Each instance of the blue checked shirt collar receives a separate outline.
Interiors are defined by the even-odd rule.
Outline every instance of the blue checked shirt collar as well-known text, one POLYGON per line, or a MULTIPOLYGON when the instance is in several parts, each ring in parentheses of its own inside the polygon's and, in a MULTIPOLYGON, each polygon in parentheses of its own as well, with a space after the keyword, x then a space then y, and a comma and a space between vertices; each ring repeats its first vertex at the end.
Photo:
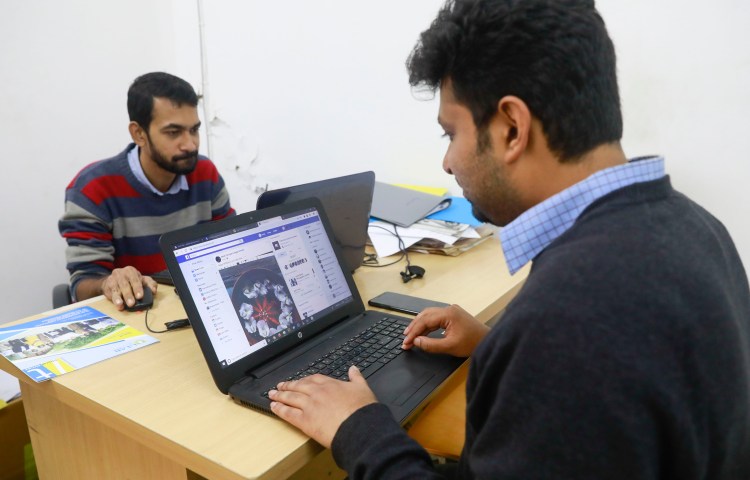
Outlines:
POLYGON ((510 273, 514 274, 528 262, 535 257, 559 236, 571 227, 583 210, 596 200, 615 190, 637 183, 655 180, 665 176, 663 157, 648 157, 630 160, 627 164, 611 167, 597 172, 529 209, 501 230, 500 235, 503 250, 510 273))

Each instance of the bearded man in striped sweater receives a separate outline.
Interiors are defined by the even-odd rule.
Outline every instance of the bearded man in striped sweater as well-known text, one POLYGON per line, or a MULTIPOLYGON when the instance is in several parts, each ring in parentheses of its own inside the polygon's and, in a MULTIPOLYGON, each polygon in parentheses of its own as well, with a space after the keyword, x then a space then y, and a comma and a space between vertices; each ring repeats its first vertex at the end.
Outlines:
POLYGON ((127 104, 130 121, 128 128, 133 142, 116 156, 90 164, 81 170, 65 189, 65 212, 59 222, 59 231, 67 242, 66 258, 73 300, 81 300, 103 294, 120 309, 130 306, 143 296, 144 287, 156 291, 157 283, 149 276, 166 268, 158 243, 159 236, 168 231, 229 216, 234 214, 224 182, 213 163, 208 159, 198 154, 200 122, 197 111, 198 97, 191 85, 177 76, 155 71, 138 77, 129 88, 127 104))

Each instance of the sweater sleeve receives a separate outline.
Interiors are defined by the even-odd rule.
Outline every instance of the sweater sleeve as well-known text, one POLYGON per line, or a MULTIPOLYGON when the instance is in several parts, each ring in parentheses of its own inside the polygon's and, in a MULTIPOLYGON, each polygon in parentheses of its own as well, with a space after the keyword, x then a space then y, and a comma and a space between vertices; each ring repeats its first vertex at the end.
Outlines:
POLYGON ((379 402, 361 408, 353 414, 341 425, 332 442, 332 450, 334 458, 338 465, 348 472, 349 478, 353 480, 398 479, 423 479, 440 478, 433 468, 430 457, 420 445, 408 436, 391 415, 387 407, 379 402))
POLYGON ((76 285, 83 279, 107 275, 114 269, 114 257, 115 249, 113 244, 112 223, 104 210, 91 201, 72 184, 65 192, 65 211, 58 223, 59 232, 67 242, 66 255, 66 267, 70 273, 71 292, 75 292, 76 285))
POLYGON ((212 216, 212 220, 216 220, 235 215, 235 210, 231 207, 229 194, 223 179, 217 170, 216 172, 217 179, 213 187, 214 192, 211 204, 212 216))

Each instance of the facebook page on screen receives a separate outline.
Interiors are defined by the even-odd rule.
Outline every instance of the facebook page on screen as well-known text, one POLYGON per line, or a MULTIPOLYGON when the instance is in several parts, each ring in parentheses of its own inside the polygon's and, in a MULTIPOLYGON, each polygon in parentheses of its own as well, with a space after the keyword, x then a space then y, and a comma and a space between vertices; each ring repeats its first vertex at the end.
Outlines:
POLYGON ((317 211, 309 209, 292 216, 271 218, 243 229, 234 229, 214 235, 199 243, 176 249, 174 253, 189 287, 193 299, 216 352, 223 366, 227 366, 312 322, 338 307, 352 300, 352 295, 317 211))

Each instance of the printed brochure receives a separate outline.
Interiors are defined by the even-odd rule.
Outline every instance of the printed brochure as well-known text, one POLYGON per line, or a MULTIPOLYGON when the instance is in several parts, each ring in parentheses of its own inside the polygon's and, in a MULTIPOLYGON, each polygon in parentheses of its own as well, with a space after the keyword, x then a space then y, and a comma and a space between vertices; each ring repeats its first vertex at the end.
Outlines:
POLYGON ((0 328, 0 353, 36 382, 41 382, 130 351, 158 342, 158 340, 139 331, 88 306, 84 306, 66 312, 9 327, 0 328))

